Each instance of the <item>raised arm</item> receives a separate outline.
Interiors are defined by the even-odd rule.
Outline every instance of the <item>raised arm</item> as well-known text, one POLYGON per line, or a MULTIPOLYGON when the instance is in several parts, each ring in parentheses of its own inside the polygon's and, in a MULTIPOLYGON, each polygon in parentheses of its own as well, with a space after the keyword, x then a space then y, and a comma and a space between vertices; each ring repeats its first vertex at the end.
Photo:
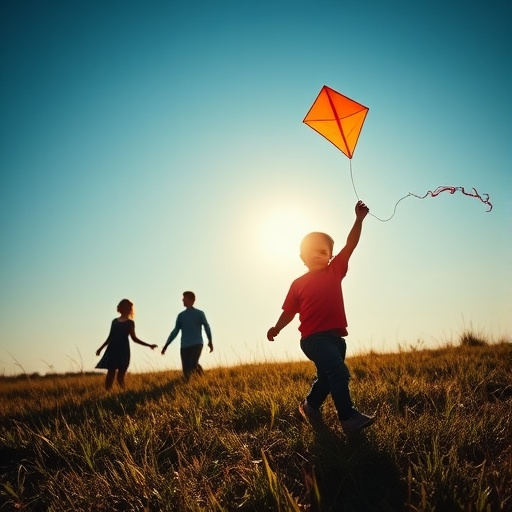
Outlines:
POLYGON ((355 212, 356 218, 347 238, 346 244, 342 251, 346 253, 348 259, 358 244, 360 239, 362 228, 363 221, 369 211, 369 209, 360 199, 355 206, 355 212))

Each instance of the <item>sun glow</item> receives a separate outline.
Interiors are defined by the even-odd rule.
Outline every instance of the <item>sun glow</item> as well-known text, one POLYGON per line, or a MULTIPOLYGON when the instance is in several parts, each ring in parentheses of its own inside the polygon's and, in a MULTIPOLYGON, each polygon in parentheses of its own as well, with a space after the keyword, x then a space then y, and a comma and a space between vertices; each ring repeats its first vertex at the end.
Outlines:
POLYGON ((300 251, 299 247, 302 239, 311 229, 309 229, 309 223, 305 215, 297 210, 282 208, 271 212, 262 219, 260 240, 262 245, 262 251, 269 257, 282 259, 287 258, 298 258, 300 251))

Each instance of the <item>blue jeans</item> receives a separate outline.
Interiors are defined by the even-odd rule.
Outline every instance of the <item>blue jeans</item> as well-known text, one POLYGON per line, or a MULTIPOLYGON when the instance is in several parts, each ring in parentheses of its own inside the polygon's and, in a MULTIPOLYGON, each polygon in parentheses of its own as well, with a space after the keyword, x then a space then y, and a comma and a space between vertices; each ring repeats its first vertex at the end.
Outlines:
POLYGON ((353 403, 350 396, 349 389, 350 373, 344 361, 346 353, 346 343, 344 339, 333 331, 318 332, 300 341, 302 352, 315 364, 317 374, 310 391, 306 398, 309 405, 315 409, 319 409, 330 392, 340 420, 347 420, 353 412, 353 403))

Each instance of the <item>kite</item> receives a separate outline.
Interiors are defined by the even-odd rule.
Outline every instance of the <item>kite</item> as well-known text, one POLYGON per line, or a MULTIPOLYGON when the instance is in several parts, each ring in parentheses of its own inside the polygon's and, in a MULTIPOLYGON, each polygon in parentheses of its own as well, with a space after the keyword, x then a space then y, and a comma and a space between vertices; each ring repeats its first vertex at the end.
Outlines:
POLYGON ((341 94, 326 86, 324 86, 303 121, 306 124, 322 135, 339 149, 351 160, 362 128, 369 108, 341 94))
MULTIPOLYGON (((359 198, 354 183, 352 171, 352 158, 369 108, 343 95, 329 87, 324 85, 305 117, 302 121, 324 137, 346 155, 350 161, 350 172, 355 195, 359 198)), ((474 187, 472 192, 467 192, 464 187, 446 186, 440 186, 433 191, 429 191, 422 196, 410 192, 396 202, 392 215, 387 219, 381 219, 372 214, 376 218, 384 222, 390 220, 396 212, 397 205, 404 199, 411 196, 422 200, 428 196, 435 197, 441 193, 447 191, 454 194, 457 190, 467 196, 476 198, 488 206, 487 212, 492 211, 492 205, 489 200, 489 194, 480 195, 474 187)))

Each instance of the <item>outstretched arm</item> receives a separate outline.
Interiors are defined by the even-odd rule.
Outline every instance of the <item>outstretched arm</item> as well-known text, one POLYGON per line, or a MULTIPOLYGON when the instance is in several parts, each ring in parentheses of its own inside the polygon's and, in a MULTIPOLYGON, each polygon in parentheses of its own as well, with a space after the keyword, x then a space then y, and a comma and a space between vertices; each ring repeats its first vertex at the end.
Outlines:
POLYGON ((275 326, 270 328, 267 333, 267 339, 270 341, 274 341, 274 338, 279 334, 281 330, 291 322, 295 316, 295 313, 291 313, 283 311, 280 316, 275 326))
POLYGON ((161 352, 162 355, 164 355, 169 344, 175 339, 179 332, 181 328, 178 317, 174 328, 171 332, 161 352))
POLYGON ((145 342, 136 337, 134 325, 133 324, 130 328, 130 336, 135 343, 145 346, 149 347, 152 349, 158 348, 156 344, 150 344, 145 342))
POLYGON ((354 224, 347 238, 346 245, 342 250, 346 255, 348 259, 358 244, 361 236, 363 220, 369 212, 369 208, 360 200, 356 203, 355 210, 356 218, 354 224))

